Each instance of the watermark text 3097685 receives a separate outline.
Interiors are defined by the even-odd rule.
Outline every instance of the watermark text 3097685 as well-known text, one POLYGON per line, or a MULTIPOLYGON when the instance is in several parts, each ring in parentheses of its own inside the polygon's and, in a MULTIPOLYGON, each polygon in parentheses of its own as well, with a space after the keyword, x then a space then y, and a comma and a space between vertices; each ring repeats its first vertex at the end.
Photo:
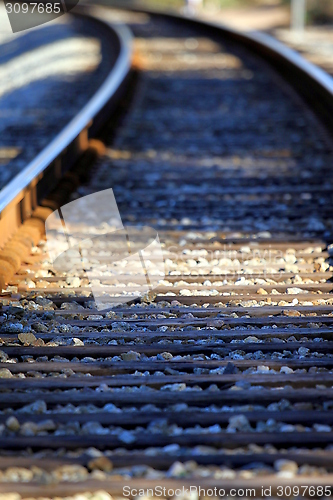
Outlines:
POLYGON ((30 28, 35 27, 53 20, 58 17, 68 12, 77 5, 79 0, 60 0, 46 1, 28 0, 25 2, 20 2, 13 0, 5 0, 5 6, 13 32, 19 32, 30 28))
POLYGON ((8 14, 16 13, 17 14, 21 13, 26 14, 38 14, 36 13, 43 14, 45 13, 50 14, 54 13, 57 14, 64 13, 63 6, 61 2, 52 3, 34 2, 28 3, 8 2, 4 5, 6 6, 6 10, 8 14))

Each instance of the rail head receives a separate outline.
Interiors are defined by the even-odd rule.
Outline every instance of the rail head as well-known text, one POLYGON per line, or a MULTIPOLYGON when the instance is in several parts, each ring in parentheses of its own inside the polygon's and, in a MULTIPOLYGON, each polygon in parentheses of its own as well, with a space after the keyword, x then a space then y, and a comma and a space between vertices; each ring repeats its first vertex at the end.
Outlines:
MULTIPOLYGON (((111 25, 105 21, 103 14, 104 3, 96 1, 99 8, 92 13, 88 10, 89 16, 108 27, 119 40, 119 54, 116 62, 109 75, 99 89, 84 107, 52 141, 49 145, 45 148, 4 188, 0 192, 0 225, 7 212, 18 206, 23 199, 27 191, 34 189, 39 180, 45 172, 81 134, 85 130, 90 126, 116 93, 130 70, 132 54, 132 36, 128 28, 122 25, 111 25)), ((157 15, 181 21, 222 34, 246 46, 266 59, 281 72, 286 79, 306 98, 310 101, 315 110, 319 112, 326 125, 333 131, 333 78, 322 70, 306 60, 299 54, 267 34, 256 32, 245 33, 216 22, 211 22, 173 12, 126 6, 112 2, 112 6, 153 15, 157 15)), ((87 13, 78 12, 79 16, 87 13)))
POLYGON ((80 111, 44 149, 16 176, 0 191, 0 223, 8 211, 13 210, 23 199, 27 190, 34 188, 43 174, 63 153, 80 135, 84 131, 88 129, 94 122, 98 116, 113 98, 124 82, 130 70, 132 57, 132 35, 129 29, 124 25, 117 25, 111 24, 103 19, 102 14, 93 13, 82 11, 78 11, 73 14, 91 18, 95 21, 103 24, 117 40, 119 45, 119 50, 116 62, 104 82, 93 96, 80 111))
POLYGON ((262 45, 265 48, 283 59, 287 62, 291 64, 299 71, 306 75, 327 91, 328 95, 330 95, 332 99, 332 106, 333 104, 333 77, 322 69, 304 58, 304 57, 297 52, 271 36, 263 32, 255 31, 244 34, 247 38, 253 41, 253 43, 262 45))

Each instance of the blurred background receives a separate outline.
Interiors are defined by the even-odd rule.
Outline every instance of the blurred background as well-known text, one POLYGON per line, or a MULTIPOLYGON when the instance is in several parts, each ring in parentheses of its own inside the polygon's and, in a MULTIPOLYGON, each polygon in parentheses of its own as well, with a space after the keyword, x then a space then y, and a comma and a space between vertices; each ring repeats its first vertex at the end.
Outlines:
MULTIPOLYGON (((213 12, 220 12, 224 10, 226 15, 232 14, 234 9, 257 9, 258 13, 265 12, 275 13, 280 16, 283 11, 286 17, 289 15, 292 0, 200 0, 193 0, 193 3, 198 5, 197 9, 213 12)), ((306 6, 306 20, 307 24, 333 24, 333 0, 305 0, 306 6)), ((123 0, 122 3, 142 4, 151 7, 171 8, 182 9, 186 2, 183 0, 123 0)))
MULTIPOLYGON (((151 8, 174 9, 190 14, 197 15, 207 20, 227 25, 239 30, 249 31, 258 30, 265 32, 281 41, 300 53, 311 62, 319 66, 333 77, 333 0, 122 0, 121 4, 138 5, 143 5, 151 8)), ((119 4, 119 0, 101 0, 109 5, 114 2, 119 4)))

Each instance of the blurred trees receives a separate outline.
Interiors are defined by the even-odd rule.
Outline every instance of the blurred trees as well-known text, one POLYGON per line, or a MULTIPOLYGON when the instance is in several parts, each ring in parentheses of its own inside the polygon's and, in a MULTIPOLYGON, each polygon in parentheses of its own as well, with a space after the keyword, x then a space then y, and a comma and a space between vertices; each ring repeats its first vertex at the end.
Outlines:
POLYGON ((308 20, 311 24, 313 22, 320 23, 324 23, 333 22, 333 0, 308 0, 308 20))

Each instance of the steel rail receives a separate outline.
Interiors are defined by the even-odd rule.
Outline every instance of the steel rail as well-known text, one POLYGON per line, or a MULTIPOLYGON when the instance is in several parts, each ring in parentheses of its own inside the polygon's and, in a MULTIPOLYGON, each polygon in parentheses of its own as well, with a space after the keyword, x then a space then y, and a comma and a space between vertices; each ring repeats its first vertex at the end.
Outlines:
MULTIPOLYGON (((89 13, 89 17, 102 24, 107 29, 119 45, 117 59, 111 71, 99 89, 80 111, 46 147, 16 176, 0 191, 0 220, 1 244, 5 240, 4 235, 8 238, 26 217, 31 215, 32 210, 24 216, 21 204, 27 196, 31 197, 28 204, 33 210, 37 203, 36 185, 52 165, 56 171, 54 176, 59 178, 59 166, 61 174, 68 169, 84 150, 84 146, 87 142, 88 129, 96 130, 99 125, 108 118, 109 107, 126 78, 131 67, 132 49, 132 36, 130 30, 125 25, 112 25, 106 21, 99 15, 89 13), (70 154, 66 160, 66 152, 71 149, 70 154), (106 116, 101 118, 102 111, 106 111, 106 116), (9 223, 3 223, 6 217, 9 223), (68 163, 65 168, 62 163, 68 163)), ((87 14, 79 11, 79 15, 87 18, 87 14)))

